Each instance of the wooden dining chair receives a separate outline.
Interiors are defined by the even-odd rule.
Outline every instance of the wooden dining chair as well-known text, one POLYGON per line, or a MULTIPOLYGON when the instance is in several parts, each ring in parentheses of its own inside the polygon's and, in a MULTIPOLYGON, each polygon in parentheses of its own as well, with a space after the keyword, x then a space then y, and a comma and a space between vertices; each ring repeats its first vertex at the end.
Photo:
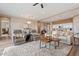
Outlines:
POLYGON ((43 42, 45 46, 44 46, 46 49, 47 45, 45 44, 49 44, 49 48, 50 48, 50 44, 51 40, 49 39, 50 38, 44 35, 40 35, 40 48, 43 48, 42 45, 43 42))

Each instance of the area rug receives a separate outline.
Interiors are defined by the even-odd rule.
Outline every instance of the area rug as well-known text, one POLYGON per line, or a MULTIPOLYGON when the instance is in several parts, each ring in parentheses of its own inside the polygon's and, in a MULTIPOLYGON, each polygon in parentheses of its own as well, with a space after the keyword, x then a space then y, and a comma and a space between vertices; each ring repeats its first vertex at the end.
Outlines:
POLYGON ((0 48, 0 56, 3 54, 4 48, 0 48))
POLYGON ((51 45, 50 50, 47 46, 47 48, 41 48, 40 50, 39 45, 39 41, 34 41, 32 42, 26 43, 21 45, 13 46, 8 47, 4 49, 2 57, 3 56, 64 56, 68 55, 68 54, 70 51, 72 47, 72 46, 67 45, 65 44, 61 44, 60 42, 60 44, 59 48, 58 46, 56 50, 54 47, 54 44, 52 42, 51 45))

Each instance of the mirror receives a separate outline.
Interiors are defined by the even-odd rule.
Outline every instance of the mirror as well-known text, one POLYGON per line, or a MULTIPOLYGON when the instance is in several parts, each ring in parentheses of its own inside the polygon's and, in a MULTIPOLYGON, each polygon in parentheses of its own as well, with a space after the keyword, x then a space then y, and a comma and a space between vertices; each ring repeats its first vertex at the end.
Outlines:
POLYGON ((8 18, 2 18, 1 21, 1 36, 8 36, 10 33, 10 23, 8 18))

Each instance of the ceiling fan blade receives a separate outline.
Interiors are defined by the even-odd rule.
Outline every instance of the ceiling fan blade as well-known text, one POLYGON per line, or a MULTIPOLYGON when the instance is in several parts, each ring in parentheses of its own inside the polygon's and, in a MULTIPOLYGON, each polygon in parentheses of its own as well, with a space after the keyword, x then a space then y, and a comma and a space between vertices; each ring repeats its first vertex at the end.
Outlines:
POLYGON ((35 6, 40 3, 36 3, 32 5, 35 6))
POLYGON ((44 8, 43 4, 41 4, 41 8, 44 8))

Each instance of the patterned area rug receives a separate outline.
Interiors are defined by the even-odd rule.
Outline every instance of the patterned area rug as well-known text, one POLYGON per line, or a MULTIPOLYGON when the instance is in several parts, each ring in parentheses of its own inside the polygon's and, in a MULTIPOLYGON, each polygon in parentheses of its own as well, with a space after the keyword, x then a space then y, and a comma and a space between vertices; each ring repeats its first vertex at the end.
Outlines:
POLYGON ((3 54, 4 48, 0 48, 0 56, 3 54))
POLYGON ((61 44, 60 42, 60 46, 59 47, 58 46, 56 50, 54 47, 54 45, 52 41, 51 46, 49 50, 47 46, 47 48, 41 48, 40 50, 39 45, 39 41, 32 41, 34 42, 26 43, 21 45, 13 46, 5 48, 3 52, 3 56, 66 56, 70 51, 72 47, 72 46, 67 45, 65 44, 61 44))

